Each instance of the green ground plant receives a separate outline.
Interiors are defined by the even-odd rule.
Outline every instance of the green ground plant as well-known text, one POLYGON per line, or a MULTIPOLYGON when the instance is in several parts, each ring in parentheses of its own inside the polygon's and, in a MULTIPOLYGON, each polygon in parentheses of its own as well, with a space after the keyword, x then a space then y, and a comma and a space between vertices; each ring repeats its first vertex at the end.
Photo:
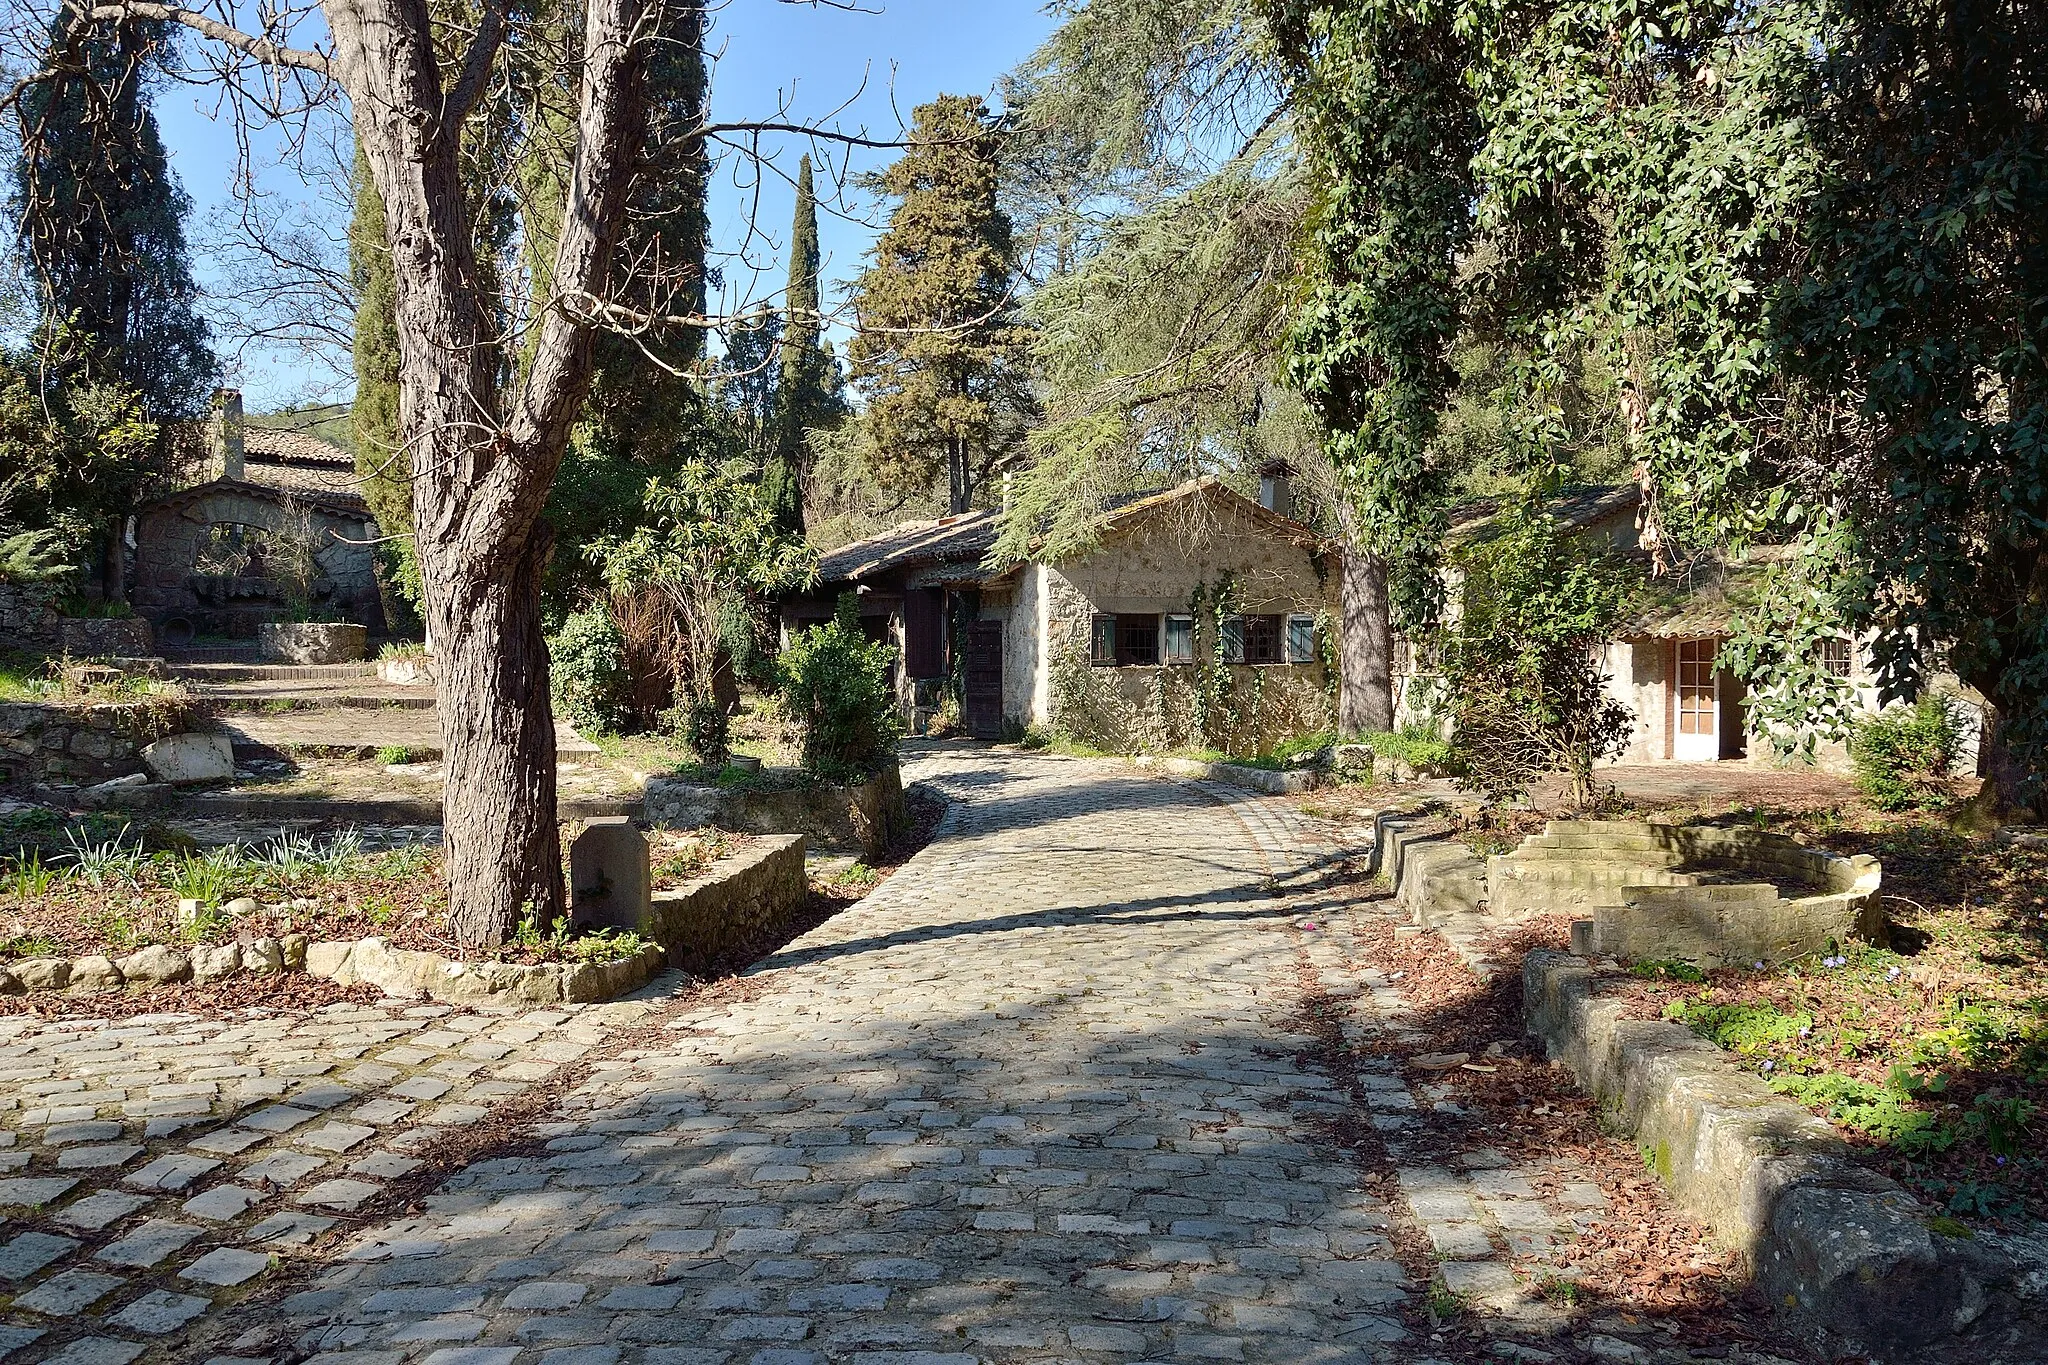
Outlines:
POLYGON ((1955 800, 1946 780, 1953 774, 1963 734, 1961 716, 1955 702, 1944 696, 1927 693, 1910 706, 1893 706, 1858 723, 1851 732, 1848 746, 1858 786, 1878 809, 1893 811, 1942 808, 1955 800))

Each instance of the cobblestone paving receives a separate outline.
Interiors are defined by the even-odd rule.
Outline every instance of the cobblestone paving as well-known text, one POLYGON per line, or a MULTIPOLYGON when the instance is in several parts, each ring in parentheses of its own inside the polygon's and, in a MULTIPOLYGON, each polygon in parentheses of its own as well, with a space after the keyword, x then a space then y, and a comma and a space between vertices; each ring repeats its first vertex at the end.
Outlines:
MULTIPOLYGON (((535 1133, 541 1150, 475 1163, 427 1200, 422 1214, 362 1234, 282 1310, 282 1324, 248 1333, 233 1349, 258 1358, 285 1345, 323 1365, 945 1365, 1070 1361, 1356 1362, 1430 1359, 1403 1316, 1425 1293, 1396 1256, 1397 1237, 1426 1235, 1449 1260, 1451 1286, 1506 1313, 1541 1318, 1511 1286, 1505 1258, 1598 1213, 1598 1190, 1568 1187, 1553 1208, 1496 1154, 1407 1151, 1400 1135, 1420 1103, 1391 1067, 1338 1076, 1317 1063, 1324 1041, 1297 1021, 1304 988, 1356 1001, 1355 1030, 1399 1026, 1392 990, 1349 971, 1340 947, 1297 930, 1288 874, 1322 854, 1282 805, 1067 759, 937 759, 917 774, 960 798, 933 845, 868 899, 756 967, 747 999, 676 1010, 663 1045, 613 1057, 535 1133), (1366 1097, 1399 1170, 1372 1180, 1325 1135, 1366 1097)), ((1655 1358, 1616 1339, 1613 1359, 1655 1358)))
MULTIPOLYGON (((38 1147, 19 1179, 68 1179, 60 1152, 137 1144, 138 1127, 202 1114, 138 1112, 64 1143, 50 1129, 112 1117, 215 1068, 221 1093, 161 1098, 243 1116, 214 1139, 159 1138, 207 1170, 160 1164, 153 1147, 65 1193, 0 1256, 18 1294, 6 1320, 51 1333, 8 1359, 86 1365, 139 1359, 240 1365, 1048 1365, 1052 1362, 1425 1362, 1433 1359, 1412 1253, 1434 1247, 1446 1283, 1500 1321, 1544 1326, 1546 1310, 1510 1274, 1600 1211, 1599 1189, 1567 1179, 1549 1201, 1499 1153, 1428 1151, 1407 1132, 1433 1094, 1369 1052, 1404 1028, 1397 990, 1351 963, 1345 936, 1389 931, 1377 911, 1346 918, 1343 932, 1302 930, 1310 868, 1335 856, 1284 803, 1052 757, 941 755, 911 772, 957 798, 933 844, 863 902, 760 963, 736 988, 635 1016, 647 1035, 598 1049, 631 1006, 508 1019, 352 1009, 321 1016, 298 1045, 311 1076, 266 1058, 259 1076, 227 1075, 270 1047, 259 1027, 155 1021, 72 1031, 106 1056, 64 1118, 33 1078, 0 1082, 22 1097, 15 1131, 38 1147), (333 1231, 307 1251, 279 1248, 305 1269, 283 1302, 238 1310, 227 1301, 266 1283, 251 1260, 205 1258, 265 1248, 273 1218, 325 1217, 314 1194, 339 1180, 373 1180, 430 1139, 382 1140, 377 1118, 415 1102, 436 1130, 481 1117, 489 1084, 532 1084, 550 1066, 592 1048, 592 1070, 515 1149, 471 1163, 401 1217, 333 1231), (92 1198, 100 1229, 47 1232, 92 1198), (177 1192, 116 1177, 194 1170, 177 1192), (127 1079, 137 1057, 162 1062, 138 1087, 127 1079), (180 1030, 200 1056, 170 1064, 180 1030), (1348 1060, 1325 1029, 1368 1047, 1348 1060)), ((1582 1344, 1609 1360, 1685 1360, 1685 1354, 1606 1336, 1582 1344)), ((1501 1342, 1496 1357, 1547 1361, 1556 1348, 1501 1342)))
POLYGON ((421 1165, 414 1154, 581 1057, 619 1024, 651 1007, 633 1003, 492 1016, 395 1001, 375 1006, 340 1004, 310 1014, 168 1015, 45 1023, 19 1015, 0 1023, 0 1291, 12 1297, 0 1319, 0 1358, 82 1365, 126 1365, 155 1347, 163 1360, 181 1359, 174 1341, 189 1325, 266 1274, 276 1255, 310 1243, 345 1215, 421 1165))

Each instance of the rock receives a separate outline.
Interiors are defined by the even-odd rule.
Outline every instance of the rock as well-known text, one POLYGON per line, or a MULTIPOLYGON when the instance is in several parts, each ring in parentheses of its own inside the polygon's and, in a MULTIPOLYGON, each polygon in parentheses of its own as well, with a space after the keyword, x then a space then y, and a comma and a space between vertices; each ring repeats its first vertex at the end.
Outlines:
POLYGON ((125 981, 157 985, 187 981, 191 976, 191 963, 184 953, 167 945, 155 944, 143 948, 119 960, 117 965, 125 981))
POLYGON ((300 665, 319 665, 361 661, 367 654, 368 630, 363 625, 343 623, 268 622, 258 625, 259 652, 264 659, 300 665))
POLYGON ((589 820, 570 848, 571 925, 577 929, 606 927, 637 931, 645 929, 652 895, 647 838, 624 816, 607 816, 589 820))
POLYGON ((1361 744, 1337 744, 1333 750, 1333 764, 1337 771, 1371 773, 1374 766, 1374 751, 1368 746, 1361 744))
POLYGON ((311 941, 308 935, 297 933, 283 935, 280 941, 283 967, 288 970, 302 971, 306 968, 307 951, 311 941))
POLYGON ((242 896, 228 901, 221 908, 223 913, 232 917, 238 917, 253 913, 261 909, 260 904, 254 897, 242 896))
POLYGON ((62 990, 71 982, 72 963, 67 959, 54 957, 38 957, 19 961, 9 964, 13 975, 29 990, 62 990))
POLYGON ((190 960, 193 980, 200 982, 209 982, 231 976, 241 969, 241 946, 234 943, 194 947, 191 951, 190 960))
POLYGON ((1470 1060, 1469 1052, 1461 1052, 1419 1055, 1410 1059, 1412 1065, 1420 1069, 1438 1071, 1457 1068, 1470 1060))
POLYGON ((182 928, 188 928, 197 923, 203 912, 203 905, 200 900, 193 898, 180 898, 175 915, 176 923, 182 928))
POLYGON ((141 757, 146 767, 158 780, 176 785, 183 785, 232 780, 235 766, 232 743, 225 734, 188 732, 168 736, 144 747, 141 757))
POLYGON ((240 945, 241 964, 243 970, 258 974, 280 972, 285 967, 282 946, 275 939, 264 937, 240 945))
POLYGON ((25 993, 25 987, 17 977, 5 967, 0 967, 0 995, 17 995, 25 993))
POLYGON ((114 961, 103 955, 88 955, 75 960, 70 966, 68 988, 75 993, 89 993, 119 988, 125 979, 114 961))
MULTIPOLYGON (((349 970, 351 958, 356 945, 352 942, 325 941, 311 943, 306 951, 305 971, 316 978, 338 980, 349 970)), ((342 984, 352 982, 355 978, 351 975, 342 984)))

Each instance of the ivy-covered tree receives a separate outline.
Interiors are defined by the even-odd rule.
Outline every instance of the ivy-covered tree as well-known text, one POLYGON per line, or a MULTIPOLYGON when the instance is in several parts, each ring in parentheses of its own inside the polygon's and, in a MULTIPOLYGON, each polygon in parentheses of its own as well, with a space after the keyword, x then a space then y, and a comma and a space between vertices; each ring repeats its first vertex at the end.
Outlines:
POLYGON ((2048 9, 2020 0, 1996 0, 1959 9, 1918 0, 1841 0, 1819 50, 1824 56, 1804 106, 1826 168, 1806 233, 1809 248, 1781 313, 1786 361, 1797 376, 1841 398, 1861 436, 1856 459, 1804 467, 1799 490, 1848 594, 1853 622, 1876 631, 1885 690, 1911 696, 1942 663, 1984 696, 1994 712, 1984 751, 1990 796, 2006 807, 2048 814, 2048 108, 2048 9))
POLYGON ((97 18, 75 28, 67 16, 54 29, 45 67, 54 74, 21 92, 22 140, 14 180, 21 239, 41 293, 38 344, 56 383, 113 383, 133 392, 148 420, 190 417, 202 411, 218 372, 191 278, 183 226, 190 204, 170 169, 151 106, 151 82, 160 71, 168 31, 161 21, 139 18, 97 18))
POLYGON ((1431 460, 1431 445, 1455 377, 1449 362, 1461 315, 1456 259, 1469 237, 1473 189, 1470 168, 1481 130, 1468 77, 1470 52, 1454 5, 1435 0, 1275 0, 1268 21, 1291 70, 1295 131, 1317 198, 1308 218, 1302 287, 1287 348, 1287 377, 1310 405, 1339 490, 1338 516, 1348 549, 1343 588, 1341 728, 1355 731, 1392 729, 1392 629, 1396 618, 1412 627, 1432 620, 1438 608, 1437 555, 1445 524, 1442 469, 1431 460))
POLYGON ((916 109, 907 152, 871 183, 897 203, 853 292, 859 328, 851 350, 852 379, 868 401, 864 415, 880 478, 893 485, 921 487, 945 475, 950 511, 965 512, 992 466, 1015 446, 1031 404, 1027 383, 1027 332, 1016 320, 1012 228, 998 201, 1001 135, 980 99, 946 95, 916 109))

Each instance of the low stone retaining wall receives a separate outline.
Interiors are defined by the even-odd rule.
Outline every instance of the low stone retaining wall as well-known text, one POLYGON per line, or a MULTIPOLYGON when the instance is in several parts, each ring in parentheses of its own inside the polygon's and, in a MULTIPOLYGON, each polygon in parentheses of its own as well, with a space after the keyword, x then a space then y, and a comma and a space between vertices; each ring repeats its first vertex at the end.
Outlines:
POLYGON ((394 948, 377 936, 356 941, 317 941, 296 933, 277 938, 184 947, 156 944, 118 958, 99 955, 21 959, 0 964, 0 995, 62 991, 77 995, 134 987, 146 989, 189 983, 207 984, 242 974, 301 972, 343 984, 368 983, 395 997, 524 1008, 565 1003, 589 1003, 611 999, 644 985, 660 969, 665 955, 652 944, 635 956, 608 963, 464 963, 426 952, 394 948))
POLYGON ((1632 821, 1552 821, 1544 834, 1526 839, 1514 853, 1488 859, 1486 876, 1493 912, 1507 916, 1562 912, 1592 916, 1574 940, 1581 951, 1640 960, 1685 960, 1703 967, 1792 960, 1856 938, 1884 942, 1880 865, 1870 856, 1846 858, 1805 846, 1784 835, 1749 828, 1705 825, 1674 826, 1632 821), (1807 889, 1807 894, 1784 895, 1780 883, 1807 889))
POLYGON ((1718 1239, 1744 1255, 1766 1297, 1836 1344, 1889 1361, 1943 1359, 2042 1359, 2048 1344, 2048 1247, 2026 1238, 1944 1235, 1929 1223, 1935 1216, 1898 1184, 1851 1161, 1848 1145, 1827 1123, 1778 1095, 1679 1024, 1622 1018, 1622 1002, 1600 998, 1596 972, 1563 953, 1531 953, 1522 966, 1527 1030, 1598 1101, 1611 1126, 1633 1136, 1680 1206, 1709 1223, 1718 1239))
POLYGON ((649 825, 670 828, 714 827, 747 834, 803 834, 814 848, 875 858, 882 854, 909 825, 899 767, 894 761, 861 784, 842 786, 798 777, 783 770, 770 770, 761 781, 725 787, 656 776, 647 782, 642 807, 649 825))
POLYGON ((145 772, 140 750, 155 740, 189 727, 191 707, 173 701, 82 705, 46 703, 0 703, 0 786, 67 785, 88 786, 145 772))
POLYGON ((606 963, 587 962, 528 964, 460 962, 427 952, 394 948, 378 937, 352 942, 313 942, 306 949, 306 972, 342 984, 368 983, 398 998, 429 998, 444 1002, 524 1008, 567 1003, 592 1003, 611 999, 643 986, 660 970, 665 954, 651 943, 634 956, 606 963))
POLYGON ((54 645, 60 636, 61 616, 56 605, 61 595, 55 585, 36 583, 23 584, 0 583, 0 637, 8 637, 26 644, 54 645))
POLYGON ((1132 760, 1140 766, 1153 766, 1177 776, 1214 781, 1275 795, 1290 795, 1315 789, 1322 776, 1316 769, 1269 770, 1238 764, 1169 757, 1145 757, 1132 760))
POLYGON ((681 888, 654 892, 644 934, 664 946, 675 966, 700 975, 731 950, 784 930, 808 901, 809 888, 805 870, 806 837, 792 834, 760 839, 741 852, 713 863, 701 880, 681 888))
POLYGON ((113 618, 67 618, 60 621, 59 644, 64 654, 72 658, 141 658, 155 654, 154 632, 149 621, 139 617, 113 618))

